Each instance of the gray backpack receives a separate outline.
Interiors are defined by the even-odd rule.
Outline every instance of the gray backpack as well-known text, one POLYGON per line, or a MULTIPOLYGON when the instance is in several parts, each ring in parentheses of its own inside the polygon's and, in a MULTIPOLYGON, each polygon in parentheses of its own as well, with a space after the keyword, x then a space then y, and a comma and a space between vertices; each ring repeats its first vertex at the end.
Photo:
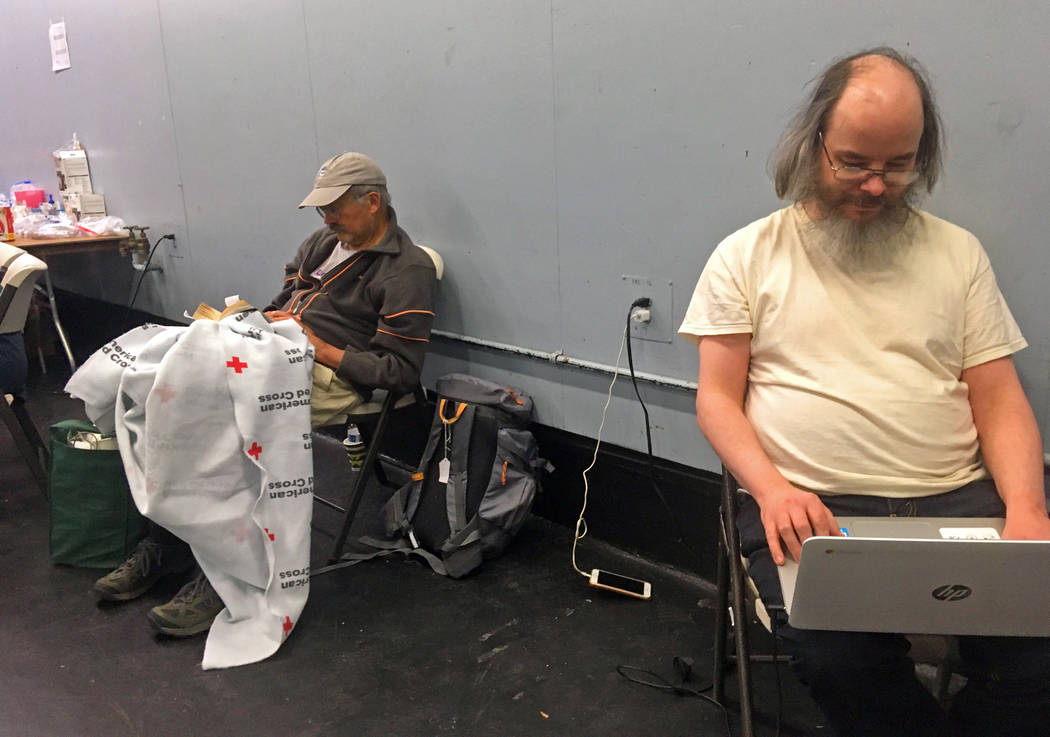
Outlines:
POLYGON ((437 380, 437 406, 422 459, 412 480, 396 491, 382 510, 388 539, 363 538, 362 542, 385 551, 398 551, 422 556, 435 572, 455 578, 463 577, 480 566, 483 560, 500 554, 527 519, 539 486, 540 471, 548 464, 539 458, 536 440, 527 429, 534 408, 529 395, 464 374, 448 374, 437 380))

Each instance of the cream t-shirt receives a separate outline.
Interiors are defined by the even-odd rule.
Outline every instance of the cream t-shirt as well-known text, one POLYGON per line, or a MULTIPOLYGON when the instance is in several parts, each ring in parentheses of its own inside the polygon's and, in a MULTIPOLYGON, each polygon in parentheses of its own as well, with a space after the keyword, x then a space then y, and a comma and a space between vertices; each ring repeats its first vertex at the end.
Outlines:
POLYGON ((981 461, 966 385, 959 380, 962 370, 1018 351, 1027 345, 999 290, 986 253, 971 233, 922 211, 915 216, 915 240, 898 269, 872 274, 848 275, 805 237, 812 224, 800 205, 783 209, 732 234, 717 247, 700 277, 679 333, 696 344, 703 335, 750 333, 752 337, 745 412, 770 459, 789 481, 803 488, 827 494, 857 493, 894 497, 933 495, 988 476, 981 461))

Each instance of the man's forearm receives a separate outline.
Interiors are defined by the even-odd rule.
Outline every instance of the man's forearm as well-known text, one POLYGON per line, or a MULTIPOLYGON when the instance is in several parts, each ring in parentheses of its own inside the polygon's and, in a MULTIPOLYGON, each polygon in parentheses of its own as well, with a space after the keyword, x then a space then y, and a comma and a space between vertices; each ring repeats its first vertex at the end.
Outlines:
POLYGON ((1011 359, 1007 357, 975 366, 963 372, 962 380, 969 386, 969 399, 983 459, 1007 508, 1008 515, 1039 515, 1045 518, 1046 510, 1041 440, 1034 416, 1022 389, 1011 359))
POLYGON ((979 415, 975 412, 979 441, 984 461, 1007 508, 1007 513, 1046 513, 1042 452, 1039 431, 1027 401, 1021 396, 1019 402, 1016 397, 994 404, 979 415))
POLYGON ((697 400, 697 415, 699 427, 722 461, 741 485, 760 503, 766 495, 790 488, 790 484, 776 468, 760 444, 753 427, 734 398, 716 394, 700 394, 697 400))
POLYGON ((315 361, 335 371, 339 368, 345 351, 323 341, 319 341, 314 344, 315 350, 315 361))

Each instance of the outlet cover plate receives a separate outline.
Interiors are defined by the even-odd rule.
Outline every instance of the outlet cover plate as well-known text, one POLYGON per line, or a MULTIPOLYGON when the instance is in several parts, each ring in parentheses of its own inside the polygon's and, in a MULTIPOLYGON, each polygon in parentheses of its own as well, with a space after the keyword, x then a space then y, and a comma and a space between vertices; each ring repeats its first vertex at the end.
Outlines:
POLYGON ((631 334, 632 338, 657 342, 672 343, 674 331, 673 318, 673 281, 633 275, 621 275, 621 286, 624 297, 622 302, 624 318, 628 315, 626 311, 634 300, 640 297, 649 297, 652 301, 650 308, 652 317, 649 323, 631 323, 631 334))

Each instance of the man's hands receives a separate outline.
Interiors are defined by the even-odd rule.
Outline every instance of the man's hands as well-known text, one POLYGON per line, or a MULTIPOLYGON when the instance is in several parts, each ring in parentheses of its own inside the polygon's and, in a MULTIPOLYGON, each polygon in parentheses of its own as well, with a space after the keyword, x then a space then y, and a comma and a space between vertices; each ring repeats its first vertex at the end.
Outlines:
POLYGON ((811 536, 843 536, 833 515, 816 494, 790 487, 784 491, 763 495, 761 499, 756 498, 761 510, 761 518, 765 531, 767 542, 774 561, 778 565, 783 565, 785 561, 784 546, 794 560, 799 561, 802 543, 811 536))
POLYGON ((329 345, 322 340, 311 330, 307 326, 298 315, 282 310, 270 310, 272 311, 263 313, 270 322, 277 322, 281 320, 295 320, 302 332, 307 334, 307 338, 314 347, 314 352, 320 352, 320 345, 329 345))
POLYGON ((265 317, 272 322, 290 319, 296 322, 306 334, 308 340, 315 350, 315 360, 320 363, 334 370, 339 366, 342 360, 344 351, 322 340, 306 325, 302 321, 300 316, 284 310, 272 310, 264 313, 265 317))

